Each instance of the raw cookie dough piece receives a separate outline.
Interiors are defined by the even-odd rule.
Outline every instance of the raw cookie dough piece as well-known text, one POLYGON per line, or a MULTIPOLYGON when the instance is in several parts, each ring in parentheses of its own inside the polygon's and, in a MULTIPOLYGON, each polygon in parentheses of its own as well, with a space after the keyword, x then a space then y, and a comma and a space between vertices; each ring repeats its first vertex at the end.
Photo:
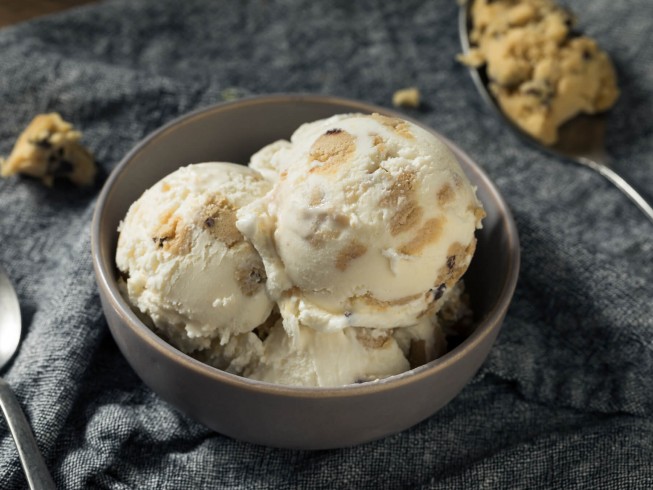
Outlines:
POLYGON ((505 113, 527 133, 546 144, 556 143, 558 126, 580 113, 594 114, 609 109, 619 96, 614 69, 608 55, 598 48, 595 41, 585 36, 577 36, 571 32, 576 21, 570 11, 557 5, 551 0, 475 0, 472 7, 473 29, 469 37, 475 47, 468 54, 457 58, 464 63, 476 67, 486 65, 491 90, 505 113))
POLYGON ((420 94, 419 89, 413 87, 409 88, 398 90, 393 94, 392 102, 394 106, 399 107, 410 107, 415 108, 419 107, 420 103, 420 94))
POLYGON ((8 159, 1 162, 0 173, 1 177, 7 177, 18 173, 28 175, 41 179, 45 185, 51 186, 55 178, 65 178, 80 186, 92 184, 97 171, 92 154, 80 144, 81 133, 73 129, 72 124, 64 121, 58 113, 50 113, 36 116, 25 130, 19 137, 8 159))

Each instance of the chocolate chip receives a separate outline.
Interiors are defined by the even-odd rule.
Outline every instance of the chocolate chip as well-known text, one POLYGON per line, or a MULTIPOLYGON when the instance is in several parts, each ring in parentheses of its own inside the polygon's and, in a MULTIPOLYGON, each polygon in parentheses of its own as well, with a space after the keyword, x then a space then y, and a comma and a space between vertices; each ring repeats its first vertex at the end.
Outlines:
POLYGON ((331 129, 327 130, 325 134, 328 135, 338 134, 343 132, 343 130, 338 128, 333 128, 335 129, 331 129))
POLYGON ((539 80, 524 84, 524 93, 527 94, 542 97, 548 94, 551 90, 550 84, 548 80, 539 80))
POLYGON ((447 260, 446 264, 448 268, 448 269, 453 270, 453 269, 455 266, 456 259, 455 255, 453 255, 448 257, 447 256, 447 260))
POLYGON ((205 226, 209 228, 213 227, 215 223, 215 222, 214 218, 210 217, 204 221, 205 226))
POLYGON ((429 291, 432 293, 434 301, 439 299, 443 296, 446 289, 446 284, 443 283, 436 287, 437 288, 433 288, 429 291))
POLYGON ((32 144, 42 149, 49 149, 53 146, 52 145, 48 138, 41 138, 43 139, 35 140, 31 141, 32 144))
POLYGON ((153 237, 153 242, 160 248, 162 248, 164 244, 169 238, 167 237, 153 237))
POLYGON ((552 84, 546 79, 541 79, 535 80, 523 84, 520 88, 520 90, 523 94, 531 96, 536 98, 541 105, 548 106, 552 102, 554 91, 552 84))
POLYGON ((536 90, 530 89, 529 89, 524 92, 525 94, 533 96, 539 99, 539 103, 543 105, 544 106, 549 106, 552 100, 552 95, 548 94, 544 94, 536 90))
POLYGON ((583 60, 588 61, 592 59, 592 53, 587 50, 584 50, 582 54, 582 56, 583 60))
POLYGON ((261 271, 255 269, 251 271, 250 270, 249 277, 250 281, 259 284, 265 281, 265 278, 261 272, 261 271))
POLYGON ((352 316, 352 312, 350 311, 345 311, 344 314, 344 316, 348 318, 352 316))

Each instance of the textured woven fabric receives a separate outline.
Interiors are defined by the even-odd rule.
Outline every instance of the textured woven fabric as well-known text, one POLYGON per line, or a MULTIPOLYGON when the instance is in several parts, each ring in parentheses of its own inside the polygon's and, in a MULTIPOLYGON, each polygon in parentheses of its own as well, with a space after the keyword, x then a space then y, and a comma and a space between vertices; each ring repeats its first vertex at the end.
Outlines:
MULTIPOLYGON (((0 30, 0 154, 8 155, 16 137, 36 113, 57 111, 84 131, 84 143, 93 150, 106 175, 141 137, 180 114, 236 96, 297 91, 339 95, 387 106, 395 89, 419 86, 425 105, 407 113, 438 130, 464 148, 492 177, 514 212, 522 243, 522 271, 514 300, 497 343, 480 372, 454 401, 419 426, 377 442, 340 450, 309 452, 272 449, 238 442, 210 431, 163 402, 138 379, 116 348, 103 317, 91 267, 89 229, 98 187, 89 190, 49 189, 30 179, 0 179, 0 261, 15 283, 22 307, 24 338, 18 354, 1 374, 10 383, 30 419, 47 464, 60 488, 175 488, 653 488, 653 225, 621 194, 596 173, 527 148, 484 107, 464 69, 453 60, 459 49, 456 24, 457 6, 453 0, 414 0, 398 2, 227 1, 117 0, 92 5, 0 30)), ((613 56, 623 94, 610 116, 607 146, 618 167, 653 198, 653 5, 649 0, 573 2, 566 2, 580 14, 581 26, 613 56)), ((13 490, 27 486, 5 422, 0 421, 0 489, 13 490)))

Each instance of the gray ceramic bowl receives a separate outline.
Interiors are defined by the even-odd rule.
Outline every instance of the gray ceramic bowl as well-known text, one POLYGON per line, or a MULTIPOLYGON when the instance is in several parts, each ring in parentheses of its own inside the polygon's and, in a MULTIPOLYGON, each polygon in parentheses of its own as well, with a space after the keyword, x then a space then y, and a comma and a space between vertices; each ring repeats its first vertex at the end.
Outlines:
POLYGON ((245 441, 279 447, 309 449, 323 449, 354 445, 399 432, 429 417, 458 394, 484 361, 498 333, 515 288, 519 266, 518 236, 512 217, 504 201, 488 178, 461 150, 445 139, 478 191, 487 213, 483 228, 478 234, 477 252, 465 277, 476 318, 476 329, 463 343, 441 358, 411 371, 379 381, 335 388, 307 388, 280 386, 238 377, 208 366, 182 353, 158 337, 139 320, 119 293, 114 262, 118 225, 131 204, 149 187, 165 175, 186 164, 207 161, 228 161, 246 163, 250 155, 263 146, 279 138, 288 138, 300 124, 344 112, 377 112, 403 117, 386 109, 339 98, 309 95, 274 95, 216 105, 178 118, 152 134, 136 146, 110 175, 99 197, 92 224, 92 248, 94 268, 104 311, 111 332, 122 353, 142 380, 166 401, 217 432, 245 441))

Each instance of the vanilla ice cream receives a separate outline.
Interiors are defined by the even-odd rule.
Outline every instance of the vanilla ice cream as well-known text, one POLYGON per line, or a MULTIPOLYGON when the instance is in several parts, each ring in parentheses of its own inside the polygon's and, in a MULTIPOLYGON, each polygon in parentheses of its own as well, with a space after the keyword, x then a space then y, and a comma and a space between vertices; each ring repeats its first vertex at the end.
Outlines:
POLYGON ((242 357, 243 352, 257 350, 260 342, 251 331, 267 319, 274 305, 265 290, 266 273, 258 253, 235 227, 236 212, 256 198, 263 197, 269 190, 271 185, 256 172, 244 166, 228 163, 201 163, 180 168, 151 187, 131 206, 119 229, 116 262, 123 278, 124 293, 134 307, 148 317, 156 330, 182 351, 193 353, 222 346, 223 352, 211 356, 225 356, 229 359, 215 360, 214 365, 227 365, 236 360, 236 372, 251 361, 251 354, 242 357))
POLYGON ((422 315, 436 311, 450 289, 467 269, 475 248, 474 232, 480 225, 484 212, 475 192, 450 150, 434 135, 409 122, 380 115, 347 114, 303 125, 293 135, 289 144, 276 142, 253 157, 251 166, 276 180, 272 191, 239 210, 236 226, 252 243, 262 257, 268 279, 267 286, 271 296, 279 305, 285 328, 292 336, 303 326, 319 331, 332 332, 351 327, 389 329, 416 325, 422 315))

